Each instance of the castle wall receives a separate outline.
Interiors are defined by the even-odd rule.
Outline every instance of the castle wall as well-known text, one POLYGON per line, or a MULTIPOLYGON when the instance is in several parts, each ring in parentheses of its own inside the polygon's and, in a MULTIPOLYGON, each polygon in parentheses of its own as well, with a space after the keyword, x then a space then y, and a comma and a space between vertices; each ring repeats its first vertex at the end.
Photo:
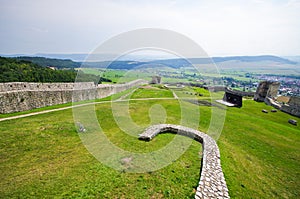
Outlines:
POLYGON ((280 110, 287 113, 300 118, 300 108, 295 106, 283 105, 280 110))
POLYGON ((271 98, 267 97, 266 99, 265 97, 265 103, 271 106, 284 112, 292 115, 298 117, 300 117, 300 97, 298 97, 292 96, 288 104, 282 104, 282 105, 277 102, 271 98))
POLYGON ((272 98, 277 97, 279 88, 280 88, 280 83, 278 82, 272 82, 269 87, 267 94, 267 97, 271 97, 272 98))
POLYGON ((238 92, 227 89, 226 88, 225 93, 223 97, 223 101, 228 102, 235 105, 237 107, 242 107, 242 94, 241 96, 239 92, 238 92))
POLYGON ((226 87, 224 86, 204 86, 203 88, 210 91, 210 92, 214 92, 225 91, 226 87))
POLYGON ((161 82, 161 77, 159 76, 152 76, 152 80, 151 83, 154 84, 160 84, 161 82))
POLYGON ((260 82, 258 87, 254 96, 254 99, 255 101, 264 102, 266 97, 270 97, 272 98, 277 96, 278 90, 280 86, 280 84, 279 82, 263 81, 261 82, 260 82))
POLYGON ((283 111, 295 116, 300 117, 300 97, 292 96, 289 101, 288 104, 283 105, 281 109, 283 111))
POLYGON ((93 82, 73 83, 34 83, 20 82, 4 83, 0 83, 0 113, 10 113, 24 111, 42 107, 72 102, 76 102, 86 100, 91 100, 99 98, 103 98, 111 95, 128 89, 132 87, 147 83, 146 81, 142 80, 137 80, 124 84, 116 84, 112 85, 106 84, 95 86, 93 82))
POLYGON ((13 91, 17 91, 34 90, 34 91, 38 90, 45 91, 50 90, 48 91, 59 90, 65 90, 82 89, 86 89, 90 88, 95 87, 95 84, 92 82, 69 83, 40 83, 22 82, 11 82, 7 83, 0 83, 0 92, 13 91))
POLYGON ((292 96, 291 97, 288 103, 290 106, 295 106, 300 107, 300 97, 292 96))

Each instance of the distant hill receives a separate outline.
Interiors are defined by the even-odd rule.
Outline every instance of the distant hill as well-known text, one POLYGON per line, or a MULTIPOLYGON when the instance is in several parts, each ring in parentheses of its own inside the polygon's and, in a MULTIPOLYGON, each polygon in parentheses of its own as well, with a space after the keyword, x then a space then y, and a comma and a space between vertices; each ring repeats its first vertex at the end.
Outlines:
POLYGON ((137 68, 143 65, 149 63, 147 62, 126 61, 112 61, 114 62, 108 61, 104 61, 102 62, 86 62, 82 63, 82 67, 87 67, 100 68, 117 69, 130 69, 137 68))
POLYGON ((158 66, 160 65, 167 66, 173 68, 177 68, 190 66, 192 64, 210 64, 214 62, 217 63, 229 62, 230 61, 246 63, 249 62, 254 63, 273 62, 277 64, 284 64, 293 65, 297 64, 297 62, 275 56, 266 55, 264 56, 244 56, 222 57, 204 58, 172 59, 167 59, 150 61, 146 62, 126 61, 117 61, 111 62, 109 65, 109 62, 93 62, 93 66, 90 62, 84 63, 86 66, 95 67, 107 67, 111 69, 130 69, 142 67, 146 65, 158 66))
POLYGON ((109 79, 101 78, 98 76, 90 74, 86 74, 82 73, 77 77, 78 72, 72 69, 70 70, 54 70, 47 67, 44 67, 37 64, 29 61, 21 60, 14 58, 8 58, 0 57, 0 82, 76 82, 74 81, 81 82, 93 81, 96 83, 101 83, 102 81, 111 82, 109 79))
POLYGON ((85 60, 88 55, 88 54, 81 53, 67 54, 50 54, 42 53, 38 53, 33 56, 41 57, 44 57, 54 59, 69 59, 76 62, 81 62, 85 60))
POLYGON ((288 59, 295 62, 300 63, 300 56, 284 56, 286 57, 282 57, 288 59))
POLYGON ((265 55, 261 55, 263 56, 241 56, 223 57, 214 57, 212 58, 214 62, 220 62, 229 61, 236 60, 234 61, 249 62, 253 62, 270 61, 285 64, 296 64, 297 62, 289 60, 289 59, 282 58, 277 56, 265 55))
POLYGON ((198 58, 178 59, 173 59, 163 60, 151 61, 154 63, 160 63, 169 65, 174 67, 175 69, 179 66, 184 66, 192 64, 209 64, 213 62, 218 63, 230 61, 249 62, 258 62, 269 61, 284 64, 291 64, 293 65, 297 63, 297 62, 286 59, 280 57, 268 55, 265 55, 261 56, 242 56, 222 57, 202 58, 198 58))
MULTIPOLYGON (((18 60, 24 60, 33 62, 42 66, 53 66, 59 69, 66 68, 79 68, 83 63, 83 67, 99 68, 120 69, 132 69, 146 66, 167 66, 173 68, 177 68, 189 66, 192 64, 210 64, 214 62, 219 64, 232 62, 236 64, 243 63, 253 63, 262 64, 267 63, 281 64, 294 65, 298 62, 289 60, 289 59, 276 56, 268 55, 263 55, 261 56, 237 56, 223 57, 201 58, 191 58, 185 59, 181 58, 169 59, 161 59, 149 61, 137 61, 133 59, 131 60, 119 60, 111 62, 110 61, 92 62, 76 62, 69 59, 62 59, 41 57, 37 57, 25 56, 17 57, 18 60)), ((79 58, 81 59, 89 55, 86 54, 61 54, 60 56, 55 54, 45 54, 45 56, 60 57, 67 57, 67 56, 79 58)))
POLYGON ((81 64, 80 62, 75 62, 69 59, 57 59, 42 57, 36 57, 23 56, 19 57, 16 57, 17 60, 20 60, 29 61, 33 63, 35 63, 41 66, 47 67, 48 66, 55 67, 59 69, 68 68, 78 68, 82 65, 81 64))

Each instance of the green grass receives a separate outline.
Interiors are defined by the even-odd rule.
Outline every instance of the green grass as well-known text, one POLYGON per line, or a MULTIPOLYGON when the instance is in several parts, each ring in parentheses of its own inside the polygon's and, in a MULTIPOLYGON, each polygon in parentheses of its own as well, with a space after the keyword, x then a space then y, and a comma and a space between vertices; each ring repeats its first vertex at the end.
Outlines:
POLYGON ((173 95, 171 91, 167 89, 162 89, 158 87, 142 87, 138 89, 132 94, 131 98, 173 98, 173 95))
POLYGON ((146 72, 137 70, 130 70, 106 69, 88 68, 81 68, 79 69, 85 72, 83 73, 98 75, 109 79, 116 83, 123 83, 132 81, 138 79, 143 79, 150 80, 152 75, 146 72))
POLYGON ((178 97, 179 98, 183 99, 190 98, 190 99, 207 100, 209 101, 217 99, 222 99, 224 94, 224 92, 211 92, 203 88, 195 87, 186 87, 182 88, 172 88, 171 90, 175 92, 178 97))
MULTIPOLYGON (((92 197, 101 198, 193 198, 199 179, 201 145, 195 141, 180 158, 165 168, 153 172, 141 173, 130 173, 117 171, 97 161, 85 148, 80 139, 73 121, 72 109, 1 122, 0 129, 0 170, 0 198, 27 198, 31 197, 42 198, 88 198, 92 197)), ((300 138, 299 133, 300 127, 289 124, 287 120, 291 118, 298 119, 282 112, 264 114, 260 111, 264 109, 271 110, 270 106, 250 100, 244 100, 244 106, 240 108, 228 108, 222 134, 217 142, 220 148, 222 165, 231 198, 299 198, 300 138)), ((136 136, 139 132, 134 132, 134 136, 126 134, 118 127, 111 110, 113 104, 109 102, 95 105, 98 120, 107 137, 115 145, 125 150, 137 152, 147 152, 159 149, 169 143, 174 138, 173 134, 160 134, 150 142, 139 141, 136 136)), ((178 100, 156 100, 143 101, 130 101, 129 108, 130 116, 135 123, 142 128, 160 122, 179 124, 181 116, 178 100), (151 117, 152 108, 157 111, 164 110, 155 118, 151 117)), ((209 126, 211 115, 211 107, 199 106, 184 102, 184 107, 191 112, 200 108, 200 115, 199 130, 206 132, 209 126)), ((155 88, 145 88, 135 90, 131 98, 151 98, 173 96, 169 90, 155 88)), ((185 123, 189 127, 189 122, 196 119, 192 114, 187 116, 185 123)), ((127 102, 115 102, 121 109, 127 102)))
MULTIPOLYGON (((161 170, 149 173, 139 174, 133 174, 116 171, 98 162, 83 146, 74 126, 71 109, 54 113, 50 113, 26 118, 2 122, 0 128, 1 132, 1 156, 0 163, 1 172, 0 195, 7 198, 16 197, 43 197, 47 196, 70 197, 86 197, 95 196, 99 198, 146 198, 151 196, 155 198, 172 198, 176 196, 183 198, 188 198, 194 196, 194 189, 198 183, 200 164, 200 158, 198 154, 201 149, 200 143, 194 142, 185 155, 169 166, 161 170)), ((141 152, 152 151, 166 145, 175 136, 171 134, 163 134, 151 142, 140 141, 136 138, 123 133, 114 122, 110 109, 111 103, 96 105, 96 111, 103 128, 111 141, 123 149, 141 152)), ((140 115, 146 117, 142 125, 147 126, 150 121, 145 112, 159 101, 147 102, 138 101, 131 104, 130 110, 134 111, 136 116, 140 115)), ((176 122, 179 115, 177 101, 166 101, 163 105, 171 109, 167 112, 177 114, 169 117, 167 122, 176 122)), ((136 117, 133 119, 141 122, 140 118, 136 117)))
POLYGON ((260 111, 263 109, 271 110, 273 108, 262 103, 257 103, 251 100, 245 100, 242 109, 228 109, 226 120, 222 135, 218 141, 221 152, 222 165, 230 192, 231 198, 262 198, 299 198, 299 180, 300 152, 299 145, 300 143, 299 128, 288 123, 288 119, 293 117, 287 114, 281 112, 264 114, 260 111))
POLYGON ((70 102, 68 103, 55 105, 43 107, 42 108, 38 108, 26 111, 12 113, 0 114, 0 118, 4 118, 16 116, 32 113, 40 112, 43 111, 50 110, 67 107, 70 107, 74 105, 78 105, 83 104, 95 102, 108 101, 110 101, 112 97, 114 97, 114 99, 118 96, 122 95, 124 93, 119 93, 119 94, 115 96, 109 96, 104 98, 93 100, 89 100, 77 102, 70 102))

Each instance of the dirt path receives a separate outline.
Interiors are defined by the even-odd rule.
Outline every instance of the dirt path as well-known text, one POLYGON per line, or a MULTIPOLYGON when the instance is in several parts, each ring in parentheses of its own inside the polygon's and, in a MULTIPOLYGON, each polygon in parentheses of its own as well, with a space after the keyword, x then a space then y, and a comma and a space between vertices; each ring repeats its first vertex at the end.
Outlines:
POLYGON ((65 110, 73 108, 85 106, 99 104, 105 103, 118 102, 133 101, 137 101, 154 100, 174 100, 174 98, 142 98, 138 99, 120 99, 112 101, 108 101, 94 102, 83 104, 71 106, 60 108, 53 109, 49 110, 47 110, 31 113, 20 115, 3 118, 0 118, 0 122, 3 121, 11 120, 20 118, 29 117, 31 116, 43 114, 53 112, 65 110))
POLYGON ((47 110, 31 113, 20 115, 3 118, 0 118, 0 122, 3 121, 11 120, 21 118, 48 113, 53 112, 65 110, 73 108, 85 106, 98 104, 116 102, 132 101, 136 101, 155 100, 171 100, 178 99, 178 97, 174 91, 172 91, 173 93, 174 98, 147 98, 129 99, 124 99, 132 93, 137 89, 133 90, 133 91, 122 96, 116 100, 112 101, 108 101, 94 102, 83 104, 71 106, 66 107, 47 110))
POLYGON ((178 98, 177 94, 173 91, 172 92, 175 99, 179 99, 178 98))
POLYGON ((102 102, 96 102, 84 104, 77 105, 71 106, 60 108, 53 109, 49 110, 42 111, 31 113, 26 114, 22 115, 13 116, 5 118, 0 118, 0 122, 3 121, 16 119, 21 118, 37 115, 42 114, 53 112, 65 110, 77 107, 85 106, 95 104, 102 103, 106 103, 111 101, 104 101, 102 102))

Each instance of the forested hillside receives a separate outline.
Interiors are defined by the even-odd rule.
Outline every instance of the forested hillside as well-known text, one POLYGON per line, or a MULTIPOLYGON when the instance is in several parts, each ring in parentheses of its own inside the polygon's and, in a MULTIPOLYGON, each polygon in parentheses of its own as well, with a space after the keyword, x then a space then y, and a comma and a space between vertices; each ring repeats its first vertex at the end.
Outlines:
POLYGON ((81 73, 76 80, 77 71, 73 70, 55 70, 45 67, 39 65, 31 62, 30 61, 18 60, 14 58, 8 58, 0 57, 0 82, 70 82, 79 81, 83 82, 92 81, 96 83, 100 83, 103 81, 108 82, 112 82, 109 79, 101 78, 98 76, 90 74, 81 73))
POLYGON ((68 68, 78 68, 82 65, 81 64, 80 62, 75 62, 69 59, 57 59, 42 57, 36 57, 23 56, 19 57, 16 57, 17 60, 29 61, 33 63, 35 63, 41 66, 48 67, 46 66, 51 66, 55 67, 59 69, 68 68))

